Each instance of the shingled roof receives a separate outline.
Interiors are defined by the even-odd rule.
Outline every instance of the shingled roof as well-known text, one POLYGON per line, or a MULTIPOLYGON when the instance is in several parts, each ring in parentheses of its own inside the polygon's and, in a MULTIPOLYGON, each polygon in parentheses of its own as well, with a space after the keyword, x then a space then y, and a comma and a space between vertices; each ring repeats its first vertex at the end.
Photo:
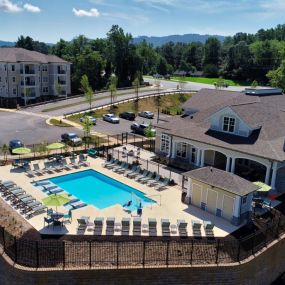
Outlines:
POLYGON ((257 96, 252 96, 239 92, 218 90, 203 89, 191 97, 188 101, 184 103, 183 108, 195 110, 197 111, 190 116, 183 118, 179 117, 175 117, 167 122, 159 123, 156 127, 165 133, 203 143, 253 155, 278 161, 285 161, 285 153, 283 149, 285 134, 285 95, 257 96), (230 107, 244 121, 255 130, 248 138, 216 131, 210 130, 210 125, 209 116, 226 107, 230 107))
POLYGON ((183 173, 184 176, 189 177, 193 179, 224 190, 228 192, 236 194, 240 196, 243 196, 253 192, 259 189, 259 187, 251 182, 239 176, 216 168, 210 167, 204 167, 183 173))
POLYGON ((22 62, 27 62, 48 63, 63 63, 65 64, 70 63, 54 55, 47 55, 34 51, 27 50, 22 48, 11 48, 4 47, 0 48, 0 62, 7 62, 11 63, 22 62))

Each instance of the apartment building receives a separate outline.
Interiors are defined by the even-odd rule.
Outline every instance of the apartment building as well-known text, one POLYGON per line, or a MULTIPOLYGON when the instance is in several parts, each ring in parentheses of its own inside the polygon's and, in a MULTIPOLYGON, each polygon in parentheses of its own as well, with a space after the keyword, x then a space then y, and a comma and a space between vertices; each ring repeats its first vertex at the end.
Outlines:
POLYGON ((54 55, 46 55, 41 53, 20 48, 0 48, 0 107, 14 107, 18 105, 26 105, 40 101, 44 101, 58 97, 66 96, 71 93, 70 74, 70 63, 54 55))

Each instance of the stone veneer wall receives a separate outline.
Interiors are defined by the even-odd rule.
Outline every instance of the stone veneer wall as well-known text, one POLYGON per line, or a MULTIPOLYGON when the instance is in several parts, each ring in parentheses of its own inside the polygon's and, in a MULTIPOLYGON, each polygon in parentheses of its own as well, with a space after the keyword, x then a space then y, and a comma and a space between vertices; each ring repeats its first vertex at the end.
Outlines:
POLYGON ((75 285, 94 284, 98 285, 119 284, 129 284, 133 285, 142 284, 153 284, 157 285, 162 284, 198 284, 217 284, 221 285, 226 284, 254 284, 263 285, 270 284, 282 274, 285 270, 285 263, 284 259, 285 253, 285 234, 282 238, 270 244, 266 249, 252 257, 244 261, 240 264, 225 264, 217 266, 196 266, 185 268, 160 268, 138 269, 100 270, 50 270, 46 269, 33 271, 26 268, 21 269, 14 267, 10 260, 6 255, 0 256, 0 285, 22 285, 31 284, 46 285, 50 284, 55 285, 75 285))

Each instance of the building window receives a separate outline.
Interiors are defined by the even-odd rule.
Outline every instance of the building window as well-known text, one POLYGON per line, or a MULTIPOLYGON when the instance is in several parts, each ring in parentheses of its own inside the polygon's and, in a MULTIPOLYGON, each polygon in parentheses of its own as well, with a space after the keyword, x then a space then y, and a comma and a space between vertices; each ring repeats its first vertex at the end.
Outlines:
POLYGON ((42 67, 42 71, 47 71, 47 65, 43 65, 42 67))
POLYGON ((245 204, 247 201, 247 196, 243 196, 242 199, 242 204, 245 204))
POLYGON ((48 77, 43 77, 43 82, 47 83, 48 81, 48 77))
POLYGON ((2 82, 2 78, 0 76, 0 82, 2 82))
POLYGON ((178 143, 176 149, 176 155, 177 157, 186 158, 187 154, 187 144, 185 143, 178 143))
POLYGON ((229 117, 224 117, 223 124, 223 131, 232 133, 234 132, 235 122, 235 118, 229 117))
POLYGON ((197 152, 196 148, 194 147, 192 147, 191 150, 191 162, 194 163, 196 162, 197 152))
POLYGON ((216 216, 221 217, 222 215, 222 210, 217 208, 216 211, 216 216))
POLYGON ((162 134, 161 139, 161 146, 160 148, 161 152, 168 153, 169 153, 170 147, 170 137, 167 135, 162 134))
POLYGON ((17 95, 17 91, 16 88, 13 88, 13 95, 17 95))
POLYGON ((12 65, 11 68, 12 71, 15 71, 15 65, 12 65))
POLYGON ((48 87, 43 87, 43 93, 48 93, 48 87))
POLYGON ((13 83, 15 83, 16 79, 14 76, 12 79, 13 83))

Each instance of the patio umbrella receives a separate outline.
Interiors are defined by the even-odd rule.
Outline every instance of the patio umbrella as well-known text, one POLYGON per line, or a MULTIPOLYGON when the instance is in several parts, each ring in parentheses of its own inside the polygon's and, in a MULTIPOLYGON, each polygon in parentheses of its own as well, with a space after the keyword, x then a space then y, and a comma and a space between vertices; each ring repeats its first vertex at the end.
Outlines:
POLYGON ((50 150, 54 150, 63 148, 64 146, 65 148, 65 144, 61 143, 52 143, 46 146, 46 148, 50 150))
POLYGON ((13 155, 14 154, 18 154, 20 155, 24 154, 27 154, 31 152, 31 149, 24 147, 19 147, 21 148, 16 148, 12 150, 13 155))
POLYGON ((57 207, 60 206, 61 206, 69 202, 70 200, 70 199, 67 194, 53 194, 43 199, 42 200, 43 204, 50 207, 55 206, 57 212, 57 207))
POLYGON ((261 192, 267 192, 271 190, 271 186, 268 185, 260 181, 256 181, 258 182, 253 182, 253 184, 254 184, 259 187, 261 187, 256 191, 261 192))

